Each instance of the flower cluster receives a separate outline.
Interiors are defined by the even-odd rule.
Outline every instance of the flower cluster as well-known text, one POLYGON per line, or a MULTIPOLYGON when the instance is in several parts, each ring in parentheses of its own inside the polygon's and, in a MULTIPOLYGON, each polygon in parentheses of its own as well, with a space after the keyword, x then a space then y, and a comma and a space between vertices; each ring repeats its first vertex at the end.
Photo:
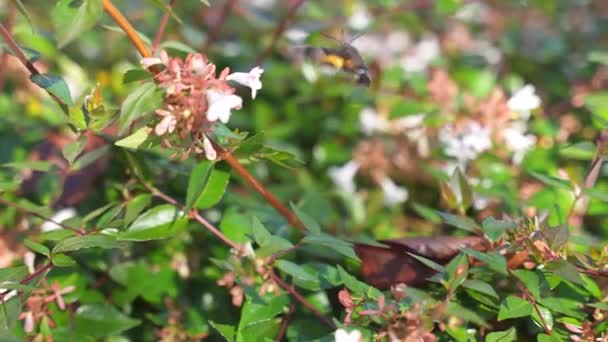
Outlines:
POLYGON ((233 110, 242 108, 242 98, 235 94, 236 90, 227 81, 233 81, 251 88, 251 97, 255 98, 257 91, 263 87, 260 78, 264 70, 256 66, 248 73, 230 73, 229 67, 224 69, 216 76, 216 65, 212 63, 203 55, 198 53, 190 54, 184 59, 177 57, 170 57, 165 51, 161 51, 160 57, 143 58, 141 62, 143 66, 155 72, 155 82, 165 91, 164 95, 163 106, 155 111, 159 120, 153 129, 156 135, 162 137, 164 146, 169 147, 185 147, 186 151, 182 156, 187 156, 191 150, 197 153, 204 153, 208 159, 213 160, 217 158, 217 153, 208 136, 212 131, 211 127, 215 122, 228 123, 233 110), (157 71, 160 66, 163 70, 157 71))

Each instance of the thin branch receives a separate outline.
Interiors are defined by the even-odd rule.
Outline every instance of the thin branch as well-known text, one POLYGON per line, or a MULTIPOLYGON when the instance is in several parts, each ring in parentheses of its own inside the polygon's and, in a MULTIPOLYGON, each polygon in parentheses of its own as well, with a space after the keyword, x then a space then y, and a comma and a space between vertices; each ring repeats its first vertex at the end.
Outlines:
POLYGON ((288 311, 283 318, 281 324, 279 331, 275 340, 278 342, 280 342, 286 334, 289 323, 291 320, 295 311, 296 307, 297 307, 295 302, 292 302, 290 306, 288 311))
MULTIPOLYGON (((12 32, 13 26, 16 13, 16 8, 14 2, 9 2, 8 7, 8 13, 6 25, 6 29, 10 36, 12 32)), ((0 58, 0 65, 5 66, 7 65, 9 55, 6 51, 2 51, 0 58)), ((6 77, 6 67, 5 70, 0 70, 0 90, 4 89, 4 85, 6 77)))
POLYGON ((299 302, 304 306, 310 310, 318 319, 332 329, 336 329, 336 326, 332 320, 326 317, 300 294, 296 291, 294 287, 286 282, 274 273, 274 270, 271 269, 269 273, 272 280, 292 296, 299 302))
POLYGON ((236 0, 226 0, 226 1, 220 13, 218 21, 214 26, 207 36, 207 40, 204 46, 203 51, 207 51, 216 40, 218 37, 225 22, 225 21, 236 3, 236 0))
POLYGON ((271 42, 264 51, 260 54, 256 60, 256 65, 261 65, 264 61, 270 54, 274 48, 281 35, 287 28, 295 16, 299 8, 303 4, 305 0, 297 0, 293 5, 288 11, 286 15, 284 16, 274 32, 271 42))
POLYGON ((541 312, 539 307, 534 298, 523 283, 515 276, 513 272, 509 270, 509 274, 513 277, 517 286, 524 296, 530 303, 533 307, 538 316, 539 316, 540 322, 544 330, 547 335, 551 336, 551 330, 544 318, 541 312))
POLYGON ((162 17, 160 25, 153 44, 151 53, 154 55, 158 48, 162 39, 169 17, 171 11, 176 0, 170 0, 162 17))
POLYGON ((103 0, 103 6, 106 13, 111 16, 120 28, 124 31, 127 36, 135 46, 139 52, 142 57, 151 57, 152 55, 131 24, 113 4, 111 0, 103 0))
POLYGON ((608 129, 604 129, 600 135, 596 142, 596 154, 592 160, 590 168, 584 182, 583 187, 580 192, 576 196, 569 210, 567 217, 567 222, 572 224, 574 226, 578 226, 582 223, 583 217, 586 213, 589 205, 589 197, 584 191, 593 187, 596 183, 600 173, 601 167, 605 161, 603 155, 608 146, 608 129), (580 208, 576 208, 580 200, 580 208))
POLYGON ((215 148, 220 158, 226 161, 231 167, 273 207, 292 225, 303 232, 305 228, 296 215, 280 201, 263 185, 228 151, 215 142, 213 142, 215 148))
MULTIPOLYGON (((203 225, 208 230, 214 235, 227 245, 233 248, 241 253, 243 252, 243 248, 229 239, 225 235, 198 213, 197 209, 193 209, 188 212, 188 217, 192 218, 203 225)), ((143 186, 151 192, 155 196, 163 200, 168 203, 173 205, 183 210, 187 207, 175 199, 159 190, 159 189, 148 183, 142 180, 140 180, 143 186)))
MULTIPOLYGON (((53 268, 53 264, 50 262, 44 266, 41 267, 21 280, 19 284, 25 285, 31 282, 31 281, 39 276, 43 273, 53 268)), ((4 302, 4 297, 12 290, 6 290, 1 293, 0 294, 0 302, 4 302)))
POLYGON ((42 214, 32 210, 22 207, 15 203, 9 201, 3 198, 0 198, 0 203, 14 208, 21 212, 37 217, 50 222, 65 229, 73 232, 78 235, 82 235, 86 234, 86 230, 75 228, 60 222, 58 222, 42 214))

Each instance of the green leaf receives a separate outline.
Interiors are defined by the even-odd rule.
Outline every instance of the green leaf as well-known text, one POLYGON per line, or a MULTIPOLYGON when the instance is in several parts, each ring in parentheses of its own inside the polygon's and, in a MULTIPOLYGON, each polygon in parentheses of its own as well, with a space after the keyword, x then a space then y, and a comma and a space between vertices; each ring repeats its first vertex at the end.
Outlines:
POLYGON ((491 285, 485 282, 479 280, 473 279, 466 279, 462 284, 463 287, 469 289, 488 295, 497 299, 499 298, 499 296, 491 285))
POLYGON ((162 91, 152 82, 146 82, 133 90, 124 101, 121 107, 119 121, 120 130, 121 132, 127 129, 131 123, 143 116, 145 114, 153 111, 159 108, 162 102, 162 91))
POLYGON ((300 242, 315 245, 322 245, 328 247, 332 249, 338 253, 355 260, 360 260, 354 251, 351 243, 341 240, 330 235, 324 233, 320 233, 316 234, 307 234, 300 242))
POLYGON ((234 326, 226 324, 222 324, 209 320, 209 324, 218 331, 225 340, 229 342, 234 342, 235 340, 235 334, 236 330, 234 326))
POLYGON ((55 164, 47 161, 41 161, 29 160, 27 161, 15 162, 11 162, 2 164, 3 167, 8 167, 13 168, 19 170, 28 170, 44 172, 48 172, 55 168, 55 164))
POLYGON ((586 107, 592 112, 594 125, 599 128, 605 127, 608 120, 608 92, 597 92, 585 96, 584 102, 586 107))
POLYGON ((73 259, 64 254, 53 254, 51 260, 53 265, 59 267, 70 267, 75 265, 76 261, 73 259))
POLYGON ((220 228, 223 233, 231 240, 237 243, 244 243, 249 241, 248 235, 251 236, 251 221, 248 216, 233 210, 228 210, 224 215, 220 223, 220 228))
POLYGON ((537 342, 561 342, 564 341, 557 336, 555 336, 555 334, 551 336, 544 334, 540 334, 538 335, 537 336, 537 342))
POLYGON ((606 191, 596 188, 585 188, 583 192, 588 195, 592 198, 603 202, 608 202, 608 194, 606 191))
MULTIPOLYGON (((22 311, 22 305, 23 305, 19 296, 17 296, 0 303, 0 333, 7 332, 13 330, 14 326, 18 321, 19 316, 22 311)), ((17 340, 19 341, 23 341, 23 338, 17 340)), ((4 341, 4 336, 0 336, 4 341)), ((9 336, 13 337, 11 332, 9 336)))
POLYGON ((198 199, 195 204, 196 208, 201 209, 207 209, 212 207, 219 203, 223 196, 226 190, 229 183, 230 175, 229 171, 220 169, 216 166, 211 172, 207 183, 198 199))
POLYGON ((488 323, 486 322, 484 318, 480 316, 477 312, 466 307, 465 307, 458 303, 453 301, 449 301, 447 308, 447 313, 450 315, 455 316, 466 321, 469 321, 483 327, 489 327, 488 323))
POLYGON ((560 189, 570 190, 572 189, 571 184, 569 181, 559 178, 547 175, 532 171, 528 172, 535 178, 547 185, 551 187, 552 187, 560 189))
POLYGON ((51 13, 51 17, 56 34, 59 48, 63 47, 93 27, 101 17, 103 9, 101 0, 84 0, 77 2, 70 0, 59 0, 51 13))
POLYGON ((188 183, 186 201, 185 207, 185 211, 188 212, 199 199, 201 196, 209 179, 209 176, 214 165, 213 161, 205 160, 194 167, 190 174, 188 183))
POLYGON ((507 275, 507 263, 505 257, 496 252, 491 252, 485 253, 481 252, 471 249, 467 248, 463 248, 462 251, 466 254, 475 258, 476 259, 485 263, 487 267, 496 272, 507 275))
POLYGON ((440 273, 445 273, 446 271, 445 267, 429 259, 419 255, 413 253, 407 252, 410 256, 414 258, 430 268, 440 273))
POLYGON ((455 170, 455 176, 457 177, 460 193, 460 203, 462 212, 466 211, 470 207, 472 203, 473 197, 473 192, 471 187, 462 173, 459 167, 455 170))
POLYGON ((591 160, 595 156, 596 152, 596 146, 593 142, 589 141, 584 141, 576 143, 560 146, 559 153, 560 156, 569 159, 587 160, 591 160))
POLYGON ((178 41, 164 41, 160 44, 160 48, 168 51, 172 50, 178 53, 190 54, 191 53, 197 53, 197 51, 188 45, 180 42, 178 41))
POLYGON ((16 266, 18 267, 6 268, 0 269, 0 283, 9 282, 17 282, 21 281, 24 277, 28 275, 28 270, 26 266, 16 266))
POLYGON ((305 213, 299 209, 294 205, 291 205, 292 210, 293 210, 300 221, 307 229, 310 232, 315 234, 321 232, 321 228, 317 221, 312 217, 305 213))
POLYGON ((549 245, 552 250, 557 250, 563 246, 568 242, 569 236, 569 230, 567 224, 563 224, 553 228, 546 228, 542 230, 542 234, 546 239, 549 245))
POLYGON ((592 62, 596 62, 608 65, 608 52, 602 51, 593 51, 588 54, 588 60, 592 62))
POLYGON ((302 267, 292 262, 285 260, 276 260, 275 264, 277 268, 295 278, 302 281, 313 282, 318 282, 318 278, 313 274, 312 274, 307 271, 302 267))
POLYGON ((465 254, 460 253, 448 263, 445 267, 446 271, 445 275, 447 279, 445 284, 446 288, 452 292, 462 284, 467 278, 469 269, 468 260, 465 254))
POLYGON ((515 327, 511 327, 510 329, 504 331, 500 331, 492 332, 487 335, 486 334, 485 342, 506 342, 517 341, 517 332, 515 327))
POLYGON ((464 230, 472 232, 478 232, 480 228, 478 224, 475 221, 468 217, 462 216, 458 216, 446 213, 440 211, 436 211, 442 218, 445 223, 464 230))
POLYGON ((87 142, 87 138, 86 135, 81 135, 77 140, 72 142, 67 145, 62 149, 62 153, 64 157, 68 162, 71 165, 78 156, 83 150, 87 142))
POLYGON ((555 261, 552 261, 546 264, 545 267, 546 270, 558 276, 563 279, 582 286, 586 285, 581 277, 579 272, 576 267, 572 264, 565 260, 559 260, 555 261))
POLYGON ((148 194, 141 194, 134 197, 128 202, 125 213, 124 217, 123 222, 125 226, 131 223, 150 203, 152 199, 152 195, 148 194))
POLYGON ((34 74, 29 77, 33 82, 51 94, 56 96, 58 98, 67 106, 72 106, 73 104, 69 88, 64 80, 61 76, 50 74, 34 74))
POLYGON ((513 270, 513 273, 526 287, 535 299, 540 299, 541 280, 541 276, 540 272, 521 269, 513 270))
POLYGON ((154 144, 153 140, 148 138, 151 138, 152 128, 144 126, 136 130, 134 133, 115 142, 114 145, 127 148, 134 149, 146 149, 151 148, 154 144))
POLYGON ((153 75, 152 73, 144 69, 129 69, 123 76, 123 83, 126 84, 132 82, 145 80, 150 79, 154 76, 153 75))
POLYGON ((279 296, 272 296, 270 299, 266 300, 257 299, 255 300, 248 296, 247 297, 241 312, 241 319, 239 323, 239 332, 247 328, 252 328, 261 323, 274 319, 278 314, 282 312, 284 307, 289 304, 289 298, 285 295, 281 295, 279 296))
POLYGON ((31 291, 35 289, 35 287, 33 286, 22 284, 18 282, 2 282, 4 283, 0 283, 0 289, 12 290, 25 291, 31 291))
POLYGON ((90 152, 86 153, 80 157, 71 165, 70 170, 73 171, 80 170, 95 162, 100 158, 107 154, 110 150, 110 146, 106 145, 96 149, 90 152))
POLYGON ((344 285, 356 296, 368 298, 373 300, 377 300, 383 294, 379 290, 359 280, 350 274, 340 265, 336 265, 338 270, 338 273, 344 285))
POLYGON ((91 235, 86 235, 70 237, 66 239, 61 241, 55 246, 53 250, 53 254, 58 253, 73 251, 75 251, 86 248, 97 248, 108 249, 117 248, 120 246, 115 237, 107 235, 99 234, 89 234, 91 235))
POLYGON ((115 335, 139 325, 141 321, 130 317, 119 311, 113 305, 105 304, 88 304, 82 305, 76 310, 74 326, 74 330, 79 333, 84 335, 98 338, 115 335))
POLYGON ((252 233, 254 240, 260 247, 256 250, 256 254, 260 256, 265 257, 269 256, 280 251, 289 249, 293 247, 293 244, 289 241, 279 236, 275 236, 270 233, 255 216, 252 221, 252 233))
POLYGON ((524 317, 532 314, 533 308, 531 304, 525 300, 511 295, 505 298, 501 304, 498 315, 498 320, 501 321, 507 319, 520 317, 524 317))
POLYGON ((553 329, 554 319, 553 321, 553 316, 551 310, 539 305, 538 306, 537 304, 538 310, 542 316, 542 320, 536 310, 533 310, 532 314, 531 315, 534 321, 539 328, 543 328, 545 325, 551 330, 553 329))
POLYGON ((177 208, 168 204, 159 205, 145 212, 136 219, 129 227, 126 231, 122 232, 118 235, 118 240, 139 241, 143 241, 161 239, 171 237, 184 229, 187 223, 187 218, 183 217, 183 212, 177 208))
POLYGON ((50 252, 49 248, 42 244, 33 241, 26 238, 24 241, 25 246, 32 250, 33 251, 46 256, 49 257, 51 253, 50 252))
POLYGON ((517 224, 514 222, 506 220, 497 220, 490 216, 485 219, 482 223, 482 229, 486 236, 490 241, 496 241, 501 238, 504 232, 514 230, 517 228, 517 224))

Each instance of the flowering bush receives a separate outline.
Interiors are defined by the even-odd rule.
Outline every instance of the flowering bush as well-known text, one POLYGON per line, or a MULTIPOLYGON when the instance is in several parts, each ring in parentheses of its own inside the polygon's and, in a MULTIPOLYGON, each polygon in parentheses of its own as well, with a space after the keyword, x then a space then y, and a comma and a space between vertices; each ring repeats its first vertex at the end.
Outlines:
POLYGON ((0 315, 2 340, 135 340, 186 341, 206 339, 236 341, 262 340, 511 341, 598 341, 607 340, 608 212, 604 159, 608 144, 608 55, 603 37, 608 9, 604 1, 537 2, 467 1, 290 1, 156 2, 157 7, 126 3, 117 8, 111 0, 58 1, 36 5, 0 0, 2 149, 0 175, 0 315))

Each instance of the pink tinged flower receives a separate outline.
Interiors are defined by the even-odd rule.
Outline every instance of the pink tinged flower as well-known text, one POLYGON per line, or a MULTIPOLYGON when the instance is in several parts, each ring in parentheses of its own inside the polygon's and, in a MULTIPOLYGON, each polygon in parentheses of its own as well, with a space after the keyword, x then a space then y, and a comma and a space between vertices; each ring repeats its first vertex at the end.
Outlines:
POLYGON ((171 133, 175 130, 177 122, 175 117, 173 115, 169 114, 169 115, 164 116, 162 120, 155 126, 154 131, 156 135, 161 136, 165 134, 166 133, 171 133))
POLYGON ((145 57, 140 60, 140 64, 146 69, 154 65, 158 65, 163 64, 160 58, 156 57, 145 57))
POLYGON ((22 319, 24 319, 24 330, 26 333, 30 333, 34 331, 35 323, 34 317, 33 313, 28 311, 23 314, 22 315, 22 319))
POLYGON ((203 142, 203 148, 206 156, 208 160, 212 160, 212 161, 217 159, 217 153, 208 137, 204 135, 203 142))
POLYGON ((193 75, 203 75, 207 74, 210 69, 206 59, 205 58, 202 54, 193 54, 195 55, 190 55, 190 57, 188 61, 188 66, 193 75))
POLYGON ((212 122, 219 120, 223 123, 227 123, 230 118, 232 109, 240 109, 242 106, 242 99, 238 96, 231 93, 213 90, 209 90, 207 93, 207 98, 209 105, 207 112, 207 119, 212 122))
POLYGON ((335 342, 358 342, 362 341, 362 336, 360 331, 358 330, 347 331, 344 329, 339 329, 335 331, 335 342))
POLYGON ((254 100, 258 90, 262 88, 262 84, 260 78, 264 70, 258 66, 256 66, 248 73, 236 72, 231 74, 226 77, 226 80, 230 81, 234 81, 240 84, 251 88, 251 95, 254 100))

